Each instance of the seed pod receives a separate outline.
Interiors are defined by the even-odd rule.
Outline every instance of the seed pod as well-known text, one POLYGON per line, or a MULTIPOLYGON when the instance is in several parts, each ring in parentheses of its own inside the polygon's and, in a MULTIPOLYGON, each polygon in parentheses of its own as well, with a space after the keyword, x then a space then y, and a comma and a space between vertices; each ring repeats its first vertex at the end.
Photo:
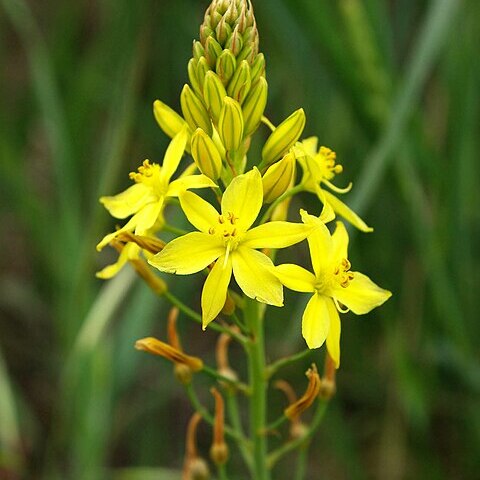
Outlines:
POLYGON ((257 82, 251 90, 246 98, 242 107, 244 122, 244 133, 245 137, 251 135, 257 128, 260 123, 266 106, 268 93, 268 85, 266 80, 264 77, 260 77, 257 82))
POLYGON ((195 130, 198 126, 209 134, 212 134, 212 127, 210 118, 206 109, 201 100, 197 97, 188 84, 186 84, 182 90, 180 98, 182 111, 185 119, 192 130, 195 130))
POLYGON ((299 138, 303 131, 306 120, 304 111, 301 107, 293 113, 278 126, 271 134, 267 140, 262 150, 262 166, 265 167, 270 165, 284 155, 295 143, 299 138))
POLYGON ((244 129, 242 111, 239 103, 235 100, 227 96, 225 97, 218 124, 218 133, 227 151, 237 151, 242 142, 244 129))
POLYGON ((242 104, 249 92, 251 86, 251 82, 250 67, 247 61, 243 60, 240 65, 237 69, 234 75, 227 88, 228 95, 242 104))
POLYGON ((236 58, 230 50, 224 50, 217 60, 216 71, 222 81, 223 85, 227 85, 234 73, 236 68, 236 58))
POLYGON ((220 154, 213 141, 202 129, 198 128, 194 133, 192 137, 191 148, 193 158, 200 171, 205 175, 214 180, 218 179, 220 176, 222 168, 222 159, 220 154))
POLYGON ((219 77, 212 71, 208 71, 205 77, 203 93, 204 98, 208 108, 214 121, 217 122, 223 105, 223 99, 227 94, 225 89, 219 77))
MULTIPOLYGON (((264 200, 265 203, 271 203, 278 198, 289 189, 290 185, 295 173, 295 165, 296 161, 294 153, 289 152, 281 160, 275 163, 268 168, 262 179, 264 200)), ((192 152, 193 150, 193 142, 192 144, 192 152)))

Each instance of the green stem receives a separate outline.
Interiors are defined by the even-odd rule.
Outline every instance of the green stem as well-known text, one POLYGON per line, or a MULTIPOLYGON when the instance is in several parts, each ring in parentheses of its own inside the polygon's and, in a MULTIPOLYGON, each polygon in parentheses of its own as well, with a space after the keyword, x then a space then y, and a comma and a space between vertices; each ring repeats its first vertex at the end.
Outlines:
MULTIPOLYGON (((191 383, 185 386, 187 395, 195 411, 199 413, 206 422, 213 426, 215 422, 214 418, 208 411, 201 403, 191 383)), ((225 434, 229 437, 244 445, 248 445, 248 441, 245 437, 235 430, 225 424, 225 434)))
POLYGON ((284 415, 282 415, 276 420, 269 424, 266 428, 266 433, 272 432, 274 431, 289 419, 284 415))
POLYGON ((251 392, 250 403, 250 436, 253 441, 254 451, 254 480, 269 480, 270 476, 267 464, 267 438, 265 433, 266 417, 266 405, 267 381, 265 375, 265 361, 263 319, 259 305, 255 300, 246 299, 245 308, 245 316, 253 336, 248 344, 248 366, 251 392))
POLYGON ((312 437, 320 425, 324 417, 328 404, 328 400, 320 400, 314 417, 307 432, 299 437, 286 443, 276 450, 271 453, 268 458, 268 467, 271 468, 276 464, 281 457, 290 452, 303 445, 306 441, 312 437))
POLYGON ((276 207, 282 202, 288 198, 304 190, 304 186, 300 184, 288 190, 274 201, 269 207, 261 218, 260 223, 261 224, 265 223, 270 217, 276 207))
POLYGON ((169 224, 165 223, 163 227, 163 230, 167 231, 174 234, 181 236, 185 235, 190 232, 179 228, 169 224))
MULTIPOLYGON (((179 299, 169 291, 165 291, 162 295, 175 306, 193 320, 198 323, 202 324, 202 320, 201 315, 186 305, 179 299)), ((212 322, 209 326, 209 328, 215 331, 222 333, 226 333, 243 345, 245 345, 246 341, 245 337, 229 329, 222 326, 217 323, 212 322)))
POLYGON ((308 457, 308 447, 309 445, 308 442, 300 448, 298 454, 297 463, 295 471, 295 475, 294 480, 304 480, 305 476, 308 457))
POLYGON ((218 479, 221 480, 228 480, 228 475, 227 477, 226 469, 225 465, 220 465, 217 467, 218 475, 218 479))
POLYGON ((308 349, 284 358, 280 359, 268 366, 266 372, 267 378, 269 378, 275 374, 278 370, 288 365, 297 361, 302 360, 307 357, 311 354, 312 350, 308 349))
POLYGON ((228 385, 233 387, 246 394, 249 390, 248 386, 243 383, 233 379, 225 376, 221 374, 217 371, 210 367, 204 365, 201 371, 213 378, 221 382, 227 383, 228 385))
MULTIPOLYGON (((226 403, 228 415, 230 421, 233 429, 239 433, 243 437, 245 437, 244 432, 241 421, 236 394, 232 391, 227 391, 225 398, 226 398, 226 403)), ((253 466, 252 461, 252 457, 251 452, 246 446, 244 442, 239 442, 238 445, 241 454, 246 464, 251 471, 253 466)))

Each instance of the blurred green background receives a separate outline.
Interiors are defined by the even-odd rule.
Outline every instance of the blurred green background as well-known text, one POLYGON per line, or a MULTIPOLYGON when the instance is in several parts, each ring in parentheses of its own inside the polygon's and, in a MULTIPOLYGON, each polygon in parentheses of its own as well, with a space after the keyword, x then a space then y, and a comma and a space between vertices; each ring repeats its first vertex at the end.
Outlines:
MULTIPOLYGON (((150 335, 165 338, 166 302, 155 297, 128 271, 104 284, 93 273, 115 257, 114 252, 95 253, 95 243, 115 225, 97 201, 100 194, 115 194, 129 184, 128 175, 145 158, 161 162, 168 140, 152 118, 152 101, 159 98, 179 111, 179 92, 187 80, 186 65, 208 0, 105 0, 72 2, 55 0, 0 0, 0 479, 177 479, 182 463, 185 426, 192 411, 168 364, 132 349, 136 339, 150 335)), ((384 307, 364 317, 345 317, 342 335, 342 366, 338 375, 338 392, 311 447, 308 479, 477 479, 480 471, 480 300, 480 207, 478 153, 480 140, 480 3, 476 0, 256 0, 254 4, 270 89, 267 115, 276 124, 301 105, 307 113, 306 135, 318 135, 321 143, 334 149, 346 173, 338 178, 338 185, 355 182, 347 200, 377 231, 354 236, 350 253, 353 264, 395 295, 384 307)), ((305 301, 287 293, 292 310, 270 312, 268 324, 268 355, 273 359, 304 348, 298 318, 305 301)), ((183 320, 180 326, 185 349, 212 361, 215 336, 183 320)), ((304 389, 303 373, 311 360, 322 363, 323 351, 284 372, 284 378, 304 389)), ((199 278, 172 281, 172 288, 185 299, 198 298, 199 278)), ((294 463, 289 456, 275 478, 290 478, 294 463)), ((285 401, 279 393, 272 393, 272 412, 280 412, 285 401)), ((211 433, 204 424, 200 448, 207 453, 211 433)), ((232 364, 243 374, 240 351, 232 350, 232 364)), ((261 127, 254 153, 268 133, 261 127)), ((207 388, 201 398, 213 405, 207 388)), ((307 194, 302 200, 306 206, 315 204, 307 194)))

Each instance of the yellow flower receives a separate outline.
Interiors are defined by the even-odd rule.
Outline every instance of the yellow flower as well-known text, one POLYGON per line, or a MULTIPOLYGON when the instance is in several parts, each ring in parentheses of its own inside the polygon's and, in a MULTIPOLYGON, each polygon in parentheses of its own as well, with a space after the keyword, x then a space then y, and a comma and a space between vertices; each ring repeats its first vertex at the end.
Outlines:
POLYGON ((365 232, 369 232, 374 231, 357 214, 330 192, 321 188, 321 184, 325 185, 335 192, 340 194, 347 193, 351 188, 351 183, 348 187, 341 189, 330 182, 335 176, 343 171, 342 165, 336 164, 336 153, 330 149, 323 146, 317 151, 318 137, 310 137, 295 146, 295 153, 304 171, 302 182, 306 191, 316 194, 323 204, 326 211, 331 210, 338 214, 358 229, 365 232))
POLYGON ((201 231, 189 233, 172 241, 148 263, 164 272, 180 274, 192 274, 200 271, 216 261, 208 276, 203 289, 201 302, 204 329, 218 315, 225 303, 229 283, 233 272, 237 283, 246 295, 261 302, 278 306, 283 306, 283 291, 281 283, 272 272, 273 264, 270 258, 255 249, 286 247, 304 240, 312 229, 311 225, 291 223, 282 221, 269 222, 250 229, 261 209, 263 198, 262 180, 258 169, 255 168, 245 174, 235 177, 224 192, 221 202, 221 214, 210 204, 192 192, 185 192, 179 196, 181 206, 191 224, 201 231))
POLYGON ((352 272, 347 253, 348 245, 348 235, 343 222, 337 222, 335 233, 331 235, 325 224, 315 217, 302 210, 302 219, 307 224, 316 226, 315 230, 309 235, 308 240, 314 274, 299 266, 291 264, 280 265, 275 268, 275 272, 280 281, 287 287, 293 290, 301 292, 312 292, 313 294, 307 305, 302 318, 302 333, 309 348, 319 348, 326 341, 328 351, 338 368, 340 361, 340 320, 338 312, 345 313, 350 309, 356 314, 366 314, 374 308, 381 305, 391 296, 390 292, 379 287, 363 274, 358 272, 352 272))
POLYGON ((132 216, 128 222, 120 229, 105 236, 97 246, 97 250, 101 250, 105 246, 119 234, 124 231, 133 231, 138 235, 143 235, 150 229, 155 230, 156 223, 162 220, 162 215, 165 199, 169 197, 176 197, 182 192, 190 188, 214 187, 215 183, 204 175, 183 175, 171 182, 171 178, 177 169, 184 152, 188 136, 187 128, 184 128, 174 137, 166 151, 162 166, 145 160, 138 169, 138 173, 134 172, 130 173, 130 177, 136 183, 118 195, 101 197, 100 201, 114 218, 123 219, 132 216))

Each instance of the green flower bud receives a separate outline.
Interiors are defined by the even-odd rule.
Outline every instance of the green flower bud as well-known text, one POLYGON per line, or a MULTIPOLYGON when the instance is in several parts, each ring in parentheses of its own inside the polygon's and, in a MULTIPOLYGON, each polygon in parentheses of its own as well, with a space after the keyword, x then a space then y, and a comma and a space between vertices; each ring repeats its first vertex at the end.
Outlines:
MULTIPOLYGON (((181 116, 168 106, 159 100, 156 100, 153 105, 153 109, 155 118, 158 124, 163 131, 171 138, 178 134, 187 124, 187 123, 181 116)), ((189 142, 186 143, 189 145, 189 142)))
POLYGON ((262 150, 262 166, 264 167, 268 166, 283 156, 295 143, 299 138, 303 131, 306 120, 304 110, 300 108, 283 121, 271 134, 267 140, 262 150))
POLYGON ((201 56, 205 56, 205 50, 201 42, 197 41, 194 40, 193 45, 193 56, 197 61, 199 60, 201 56))
POLYGON ((237 69, 234 75, 227 88, 228 95, 242 104, 249 92, 251 86, 251 82, 250 67, 247 61, 243 60, 240 65, 237 69))
POLYGON ((239 103, 235 100, 227 96, 225 97, 218 124, 218 133, 227 151, 237 151, 242 142, 244 129, 242 111, 239 103))
POLYGON ((181 93, 180 99, 183 116, 192 130, 195 130, 198 126, 209 134, 212 134, 212 127, 209 115, 202 101, 197 97, 188 84, 186 84, 181 93))
POLYGON ((225 160, 226 158, 226 151, 221 139, 216 128, 213 128, 213 130, 212 139, 217 149, 220 154, 222 159, 225 160))
POLYGON ((187 70, 190 83, 194 90, 197 95, 201 96, 203 92, 198 79, 197 70, 198 66, 198 62, 195 58, 191 58, 193 59, 190 59, 187 66, 187 70))
POLYGON ((200 171, 213 180, 217 180, 220 176, 222 168, 222 158, 212 139, 199 127, 192 136, 191 145, 191 150, 193 158, 200 171))
POLYGON ((214 31, 207 25, 203 24, 200 28, 200 40, 202 44, 206 44, 205 43, 208 37, 214 34, 214 31))
POLYGON ((217 122, 223 105, 223 99, 227 94, 225 89, 219 77, 212 71, 208 71, 205 77, 203 93, 204 98, 208 108, 214 121, 217 122))
POLYGON ((243 60, 247 61, 250 65, 256 53, 256 49, 255 51, 253 44, 247 44, 242 50, 237 57, 237 63, 243 60))
POLYGON ((251 89, 242 107, 244 122, 244 133, 245 137, 249 136, 258 128, 266 106, 268 93, 268 85, 266 80, 264 77, 260 77, 255 85, 251 89))
POLYGON ((205 55, 208 65, 212 68, 215 66, 217 58, 222 52, 222 48, 218 42, 211 36, 206 39, 205 45, 205 55))
POLYGON ((216 71, 222 81, 223 85, 227 85, 234 73, 236 68, 236 58, 230 50, 224 50, 217 60, 216 71))
POLYGON ((225 47, 227 49, 228 49, 236 56, 239 54, 243 47, 243 40, 241 35, 239 31, 238 25, 237 25, 231 35, 226 42, 225 47))
POLYGON ((211 70, 205 57, 201 57, 198 62, 196 71, 199 85, 200 85, 201 91, 202 93, 203 91, 204 80, 207 72, 211 70))
POLYGON ((222 18, 218 24, 215 29, 216 36, 218 41, 221 45, 225 45, 226 42, 228 38, 231 34, 232 32, 232 28, 227 22, 223 16, 222 18))
POLYGON ((281 160, 275 163, 268 168, 262 179, 264 200, 265 203, 271 203, 287 191, 290 186, 291 182, 294 177, 296 160, 294 153, 287 153, 281 160))
POLYGON ((260 76, 264 76, 265 70, 265 59, 263 53, 259 53, 256 57, 251 67, 251 74, 252 84, 253 84, 257 81, 260 76))

